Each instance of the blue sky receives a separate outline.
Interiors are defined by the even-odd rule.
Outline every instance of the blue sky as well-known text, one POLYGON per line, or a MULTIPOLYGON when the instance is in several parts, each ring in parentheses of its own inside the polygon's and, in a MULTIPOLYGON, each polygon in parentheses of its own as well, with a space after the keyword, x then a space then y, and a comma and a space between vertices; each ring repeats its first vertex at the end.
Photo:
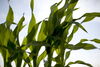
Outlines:
MULTIPOLYGON (((100 39, 100 18, 95 18, 94 20, 87 23, 84 23, 83 25, 86 29, 89 32, 87 33, 83 32, 80 28, 79 30, 75 35, 73 41, 70 43, 75 43, 79 42, 80 39, 85 38, 89 39, 98 38, 100 39)), ((81 60, 85 61, 92 64, 95 67, 100 67, 100 63, 99 65, 100 59, 100 50, 99 50, 95 49, 97 50, 92 50, 86 51, 84 50, 72 51, 71 57, 67 60, 70 61, 74 61, 78 59, 81 60)), ((29 0, 11 0, 10 3, 10 4, 12 7, 14 11, 15 20, 13 20, 17 23, 23 14, 24 12, 25 14, 25 19, 26 19, 24 23, 27 24, 28 24, 31 17, 30 18, 31 14, 30 12, 31 12, 29 4, 29 0)), ((48 17, 50 13, 50 6, 56 2, 60 1, 58 0, 35 0, 35 6, 34 13, 37 20, 37 22, 43 20, 43 19, 48 17)), ((74 17, 76 18, 82 15, 87 12, 100 12, 100 0, 79 0, 77 7, 79 7, 79 10, 75 11, 74 13, 74 17)), ((3 23, 5 20, 8 10, 8 4, 7 0, 0 0, 0 23, 3 23)), ((28 33, 26 32, 27 28, 27 25, 20 33, 20 41, 22 41, 24 36, 28 33)), ((100 48, 100 44, 98 44, 92 43, 99 48, 100 48)), ((71 66, 74 67, 87 67, 85 66, 71 66)), ((0 64, 1 65, 2 65, 2 61, 0 64)), ((1 57, 0 59, 1 61, 1 57)))

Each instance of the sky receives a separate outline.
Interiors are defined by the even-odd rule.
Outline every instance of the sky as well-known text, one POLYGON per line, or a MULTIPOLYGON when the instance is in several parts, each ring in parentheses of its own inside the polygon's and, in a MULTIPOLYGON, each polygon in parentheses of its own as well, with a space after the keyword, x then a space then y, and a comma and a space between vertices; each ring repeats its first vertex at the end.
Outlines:
MULTIPOLYGON (((87 23, 84 23, 83 25, 88 32, 88 33, 83 32, 80 28, 79 30, 75 35, 71 43, 75 43, 74 44, 79 42, 81 38, 82 39, 85 38, 90 39, 99 38, 100 40, 100 18, 95 18, 94 20, 87 23)), ((83 50, 73 51, 72 52, 70 57, 66 63, 70 62, 68 61, 82 60, 86 62, 90 63, 95 67, 100 67, 100 50, 96 49, 95 50, 91 50, 87 51, 83 50)), ((14 19, 15 17, 14 21, 17 23, 22 16, 24 12, 25 16, 25 20, 26 19, 24 23, 24 24, 28 24, 30 20, 31 16, 31 15, 30 11, 31 13, 29 2, 31 1, 29 0, 11 0, 10 3, 11 6, 14 12, 14 19)), ((58 0, 35 0, 35 5, 34 12, 37 22, 38 22, 48 17, 50 13, 50 6, 55 3, 60 1, 58 0)), ((84 14, 84 13, 91 12, 100 12, 100 0, 79 0, 79 1, 76 7, 80 8, 78 10, 74 12, 74 17, 77 18, 84 14)), ((0 0, 0 23, 6 22, 5 21, 7 15, 8 9, 9 9, 7 0, 0 0)), ((20 43, 23 39, 23 37, 25 37, 27 33, 27 25, 20 33, 19 38, 20 36, 20 43)), ((85 67, 87 66, 77 65, 73 65, 70 67, 85 67)), ((3 64, 1 56, 0 57, 0 66, 4 65, 3 64)), ((92 43, 99 48, 100 48, 100 44, 92 43)), ((13 26, 12 27, 13 29, 13 26)))

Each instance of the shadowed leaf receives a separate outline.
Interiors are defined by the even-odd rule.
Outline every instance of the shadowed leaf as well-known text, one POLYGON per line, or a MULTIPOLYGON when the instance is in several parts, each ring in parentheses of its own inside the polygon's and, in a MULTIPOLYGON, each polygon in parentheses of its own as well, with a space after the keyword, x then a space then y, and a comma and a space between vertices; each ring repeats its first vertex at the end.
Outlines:
POLYGON ((83 21, 83 22, 87 22, 92 20, 96 17, 100 17, 100 13, 99 13, 93 12, 95 13, 87 13, 82 16, 82 17, 86 17, 85 18, 83 21))
POLYGON ((100 39, 92 39, 94 40, 90 40, 96 43, 100 43, 100 39))
POLYGON ((34 0, 31 0, 30 5, 30 7, 33 13, 34 5, 34 0))
POLYGON ((80 41, 81 43, 89 40, 87 39, 81 39, 80 41))
POLYGON ((79 23, 77 22, 73 22, 84 31, 87 32, 83 26, 79 23))
POLYGON ((65 57, 65 61, 69 58, 71 51, 67 51, 69 52, 66 52, 65 57))
POLYGON ((91 67, 93 67, 91 64, 84 62, 80 60, 78 60, 74 62, 69 62, 67 65, 67 66, 64 67, 71 67, 68 65, 76 64, 81 64, 91 67))

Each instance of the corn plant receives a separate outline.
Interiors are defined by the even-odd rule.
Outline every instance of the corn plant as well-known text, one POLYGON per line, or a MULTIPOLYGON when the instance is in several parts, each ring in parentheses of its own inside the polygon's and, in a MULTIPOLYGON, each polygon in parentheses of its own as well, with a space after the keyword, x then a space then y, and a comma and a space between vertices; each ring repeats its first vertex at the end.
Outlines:
POLYGON ((34 0, 31 0, 30 3, 31 15, 31 19, 29 23, 27 35, 23 40, 22 44, 19 43, 19 33, 24 27, 23 23, 25 19, 24 14, 19 21, 17 25, 13 20, 14 20, 14 13, 12 8, 9 3, 9 10, 7 15, 6 20, 4 23, 0 24, 0 52, 2 55, 4 62, 4 67, 13 67, 11 64, 14 60, 16 67, 21 67, 21 66, 25 67, 28 64, 29 67, 39 67, 40 62, 43 60, 44 60, 44 64, 42 65, 45 67, 52 67, 52 63, 52 61, 56 62, 56 63, 53 67, 70 67, 70 65, 75 64, 81 64, 86 65, 90 67, 94 67, 92 65, 83 61, 79 60, 78 60, 74 62, 69 62, 67 65, 66 62, 67 60, 70 56, 71 51, 76 50, 82 49, 86 50, 97 49, 97 47, 92 44, 85 42, 87 41, 91 41, 96 43, 100 43, 100 39, 94 39, 90 40, 86 39, 81 39, 79 43, 75 44, 70 44, 70 42, 73 38, 74 35, 78 30, 80 28, 85 32, 87 33, 86 29, 82 26, 83 23, 88 22, 95 18, 96 17, 100 17, 100 13, 96 12, 90 13, 86 13, 80 17, 76 19, 73 18, 73 12, 78 9, 74 7, 77 5, 78 0, 65 0, 65 5, 60 8, 57 7, 62 3, 63 0, 62 0, 59 2, 52 5, 50 9, 51 9, 51 12, 48 18, 41 21, 37 23, 33 12, 34 10, 34 0), (40 55, 39 56, 39 52, 42 46, 46 47, 45 48, 45 51, 40 55), (13 30, 10 28, 12 24, 16 25, 15 29, 13 30), (55 57, 53 57, 54 53, 54 51, 56 52, 57 56, 55 57), (82 22, 76 22, 81 19, 84 18, 82 22), (39 33, 38 32, 37 34, 39 27, 40 23, 41 25, 39 33), (71 27, 73 28, 71 32, 69 32, 69 31, 71 27), (25 51, 28 49, 30 49, 30 52, 25 51), (47 60, 45 60, 44 59, 47 55, 47 60), (38 33, 38 37, 36 39, 36 36, 38 33), (24 61, 24 63, 22 66, 22 61, 24 61), (62 21, 63 17, 65 19, 62 21), (66 53, 66 49, 68 50, 66 53))

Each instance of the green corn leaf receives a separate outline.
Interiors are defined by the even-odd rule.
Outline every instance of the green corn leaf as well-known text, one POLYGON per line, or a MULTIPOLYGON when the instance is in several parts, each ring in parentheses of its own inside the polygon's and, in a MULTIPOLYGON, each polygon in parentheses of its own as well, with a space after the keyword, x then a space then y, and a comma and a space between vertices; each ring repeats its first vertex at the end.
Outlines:
POLYGON ((94 45, 86 43, 80 43, 76 44, 74 48, 79 49, 83 49, 87 50, 96 49, 96 47, 94 45))
POLYGON ((30 63, 32 59, 31 57, 27 57, 25 60, 26 63, 30 63))
MULTIPOLYGON (((71 2, 66 4, 67 7, 66 6, 67 10, 65 14, 66 15, 66 18, 65 19, 66 22, 72 22, 73 18, 72 15, 73 15, 74 8, 76 5, 77 4, 78 0, 72 0, 70 1, 71 2), (68 8, 67 8, 68 7, 68 8)), ((65 0, 68 1, 68 0, 65 0)))
POLYGON ((68 42, 70 42, 72 40, 73 36, 78 30, 78 26, 75 25, 73 28, 72 32, 69 36, 68 38, 68 42))
POLYGON ((80 60, 78 60, 74 62, 70 62, 65 66, 67 67, 71 67, 68 65, 77 64, 81 64, 91 67, 93 67, 91 64, 84 62, 80 60))
POLYGON ((6 22, 7 21, 11 23, 13 22, 14 18, 13 10, 12 10, 11 6, 9 6, 9 10, 8 14, 6 18, 6 22))
POLYGON ((28 27, 28 33, 31 32, 32 29, 36 23, 35 17, 33 13, 32 12, 32 16, 28 27))
POLYGON ((69 44, 68 43, 65 47, 66 49, 75 50, 77 50, 81 49, 88 50, 94 49, 98 48, 93 45, 88 43, 79 43, 75 45, 69 44))
POLYGON ((88 16, 81 22, 88 22, 94 19, 96 17, 92 16, 88 16))
POLYGON ((65 55, 65 63, 68 58, 69 58, 71 51, 67 51, 65 55))
POLYGON ((95 42, 96 43, 100 43, 100 39, 91 39, 93 40, 89 40, 95 42))
POLYGON ((55 64, 55 66, 53 67, 65 67, 61 64, 55 64))
POLYGON ((37 65, 39 65, 42 59, 43 60, 46 56, 47 54, 45 50, 37 59, 37 65))
POLYGON ((71 22, 73 18, 72 16, 72 12, 70 10, 66 12, 66 16, 65 21, 67 22, 71 22))
POLYGON ((70 42, 72 40, 74 33, 73 35, 73 31, 66 40, 68 41, 66 42, 70 42))
POLYGON ((54 61, 59 64, 61 63, 60 56, 59 55, 56 57, 51 59, 54 61))
POLYGON ((81 39, 80 41, 81 43, 89 40, 87 39, 81 39))
POLYGON ((31 0, 30 5, 30 7, 33 13, 34 5, 34 0, 31 0))
POLYGON ((74 8, 74 11, 78 10, 80 8, 74 8))
POLYGON ((87 50, 96 49, 96 47, 94 45, 85 43, 86 44, 82 44, 85 45, 83 49, 87 50))
POLYGON ((47 31, 46 26, 46 22, 44 21, 43 20, 40 31, 38 35, 38 41, 42 41, 45 40, 46 37, 45 32, 47 31))
MULTIPOLYGON (((64 6, 56 11, 54 14, 53 19, 55 23, 56 21, 55 26, 58 26, 60 23, 62 18, 64 17, 65 11, 67 9, 68 5, 68 0, 66 0, 64 6)), ((60 4, 62 1, 63 0, 61 0, 60 4)))
POLYGON ((49 35, 53 33, 54 28, 53 17, 54 13, 58 10, 57 4, 55 4, 51 6, 51 13, 49 17, 48 24, 47 22, 47 27, 48 33, 49 35))
MULTIPOLYGON (((54 29, 59 23, 60 18, 58 18, 58 13, 62 12, 60 11, 58 11, 58 7, 62 1, 62 0, 58 3, 55 3, 55 4, 51 6, 51 11, 47 25, 48 34, 51 35, 53 33, 54 29)), ((59 14, 59 16, 61 15, 63 14, 59 14)))
POLYGON ((96 17, 100 17, 100 13, 95 12, 93 13, 87 13, 82 16, 82 17, 86 17, 85 18, 83 21, 83 22, 87 22, 92 20, 96 17))
POLYGON ((12 21, 14 21, 14 14, 12 9, 10 5, 9 4, 9 9, 6 19, 6 23, 8 27, 9 28, 11 24, 16 24, 12 21))
POLYGON ((18 36, 19 33, 24 26, 23 25, 24 20, 25 20, 24 16, 22 16, 19 22, 18 23, 18 24, 14 30, 14 35, 17 36, 18 36))
POLYGON ((44 60, 44 67, 48 67, 48 63, 49 64, 47 60, 44 60))
POLYGON ((11 33, 10 35, 11 31, 7 28, 6 28, 4 24, 0 24, 0 41, 1 45, 3 45, 7 46, 8 40, 9 42, 10 37, 11 33))
POLYGON ((49 44, 42 41, 33 41, 30 43, 26 45, 28 46, 32 45, 35 46, 43 46, 50 47, 50 45, 49 44))
POLYGON ((77 22, 73 22, 84 31, 87 32, 85 28, 79 23, 77 22))
POLYGON ((56 48, 56 53, 59 55, 61 51, 59 45, 57 50, 56 48))
POLYGON ((40 23, 36 23, 38 24, 35 24, 30 32, 28 33, 27 38, 27 43, 29 43, 33 40, 35 40, 36 32, 37 34, 38 27, 40 23))

